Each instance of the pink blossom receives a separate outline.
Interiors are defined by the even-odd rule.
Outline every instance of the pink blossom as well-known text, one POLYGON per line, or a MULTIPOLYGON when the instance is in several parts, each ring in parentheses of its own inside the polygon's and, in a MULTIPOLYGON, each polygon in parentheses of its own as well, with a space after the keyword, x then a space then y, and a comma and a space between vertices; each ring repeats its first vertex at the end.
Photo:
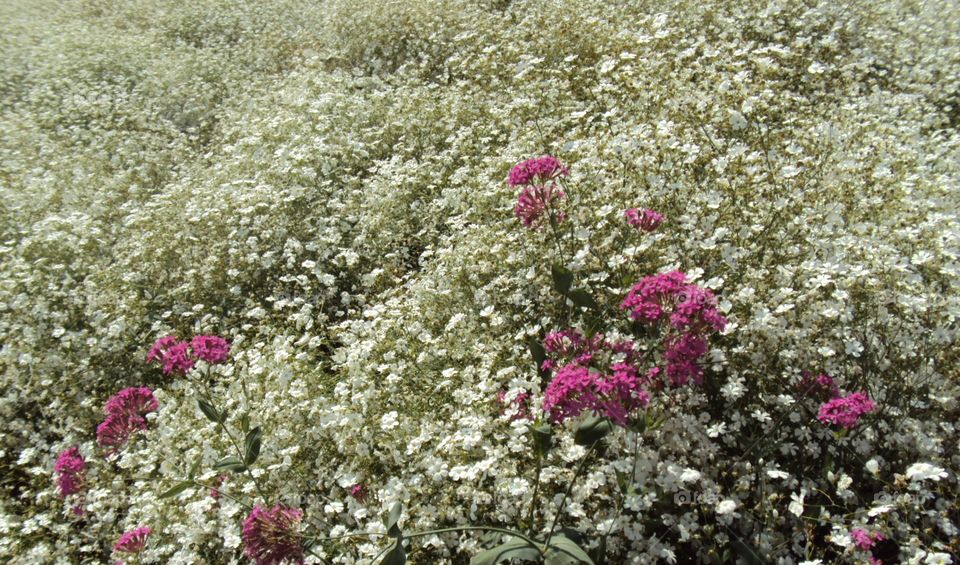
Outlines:
POLYGON ((84 486, 86 467, 86 461, 76 446, 65 450, 59 455, 54 468, 55 472, 59 475, 58 480, 58 484, 61 498, 80 492, 84 486))
POLYGON ((863 550, 870 550, 877 541, 882 541, 886 539, 884 535, 880 532, 868 533, 864 528, 856 528, 850 532, 852 539, 857 547, 863 550))
POLYGON ((194 359, 190 356, 190 347, 188 343, 184 342, 178 342, 167 349, 163 356, 163 373, 167 375, 173 373, 186 374, 194 367, 195 363, 194 359))
POLYGON ((640 282, 633 287, 621 305, 621 310, 628 310, 632 319, 650 323, 659 321, 664 313, 664 307, 673 303, 676 297, 685 286, 685 274, 678 271, 644 277, 640 282))
POLYGON ((569 418, 575 418, 585 411, 593 411, 612 420, 619 425, 626 426, 630 412, 637 408, 644 407, 649 403, 650 397, 648 392, 641 389, 636 369, 624 363, 613 365, 613 375, 606 375, 577 364, 571 363, 561 368, 550 383, 545 393, 544 410, 549 413, 553 421, 562 422, 569 418))
POLYGON ((191 344, 194 356, 210 364, 216 364, 223 363, 228 359, 230 351, 230 345, 224 338, 213 335, 201 335, 193 337, 191 344))
POLYGON ((636 228, 649 233, 655 231, 662 223, 665 219, 663 215, 653 210, 649 209, 640 210, 636 208, 629 208, 624 213, 629 224, 636 228))
POLYGON ((667 338, 665 357, 667 361, 667 375, 672 386, 682 386, 693 380, 697 385, 702 384, 702 369, 698 362, 708 351, 707 339, 698 333, 688 332, 678 336, 667 338))
POLYGON ((853 429, 859 422, 860 417, 875 410, 875 404, 865 392, 857 392, 844 397, 835 398, 823 404, 819 409, 818 419, 825 424, 838 425, 846 429, 853 429))
POLYGON ((135 554, 144 550, 146 546, 147 540, 153 530, 147 526, 143 526, 127 532, 122 535, 114 546, 114 550, 121 553, 135 554))
POLYGON ((515 216, 522 221, 525 227, 533 229, 541 229, 550 218, 551 212, 557 225, 566 220, 566 214, 562 211, 557 209, 558 201, 566 197, 565 192, 553 184, 544 186, 527 186, 522 190, 515 208, 515 216))
POLYGON ((279 565, 286 560, 296 563, 304 564, 303 536, 299 528, 303 515, 302 510, 278 504, 271 509, 257 505, 243 524, 242 537, 245 548, 245 554, 259 565, 279 565))
POLYGON ((510 186, 532 185, 542 185, 561 176, 569 176, 569 170, 557 158, 548 155, 529 159, 520 163, 513 168, 509 176, 509 182, 510 186))
POLYGON ((173 335, 168 335, 155 341, 148 354, 146 362, 149 364, 155 361, 162 359, 168 349, 179 342, 178 338, 173 335))
POLYGON ((364 485, 358 483, 352 486, 350 490, 350 495, 356 500, 361 503, 365 503, 368 495, 367 491, 364 485))
POLYGON ((108 400, 105 406, 107 417, 97 428, 98 441, 101 446, 117 448, 126 443, 132 433, 138 430, 147 429, 146 414, 156 411, 160 405, 148 387, 131 387, 122 390, 108 400))

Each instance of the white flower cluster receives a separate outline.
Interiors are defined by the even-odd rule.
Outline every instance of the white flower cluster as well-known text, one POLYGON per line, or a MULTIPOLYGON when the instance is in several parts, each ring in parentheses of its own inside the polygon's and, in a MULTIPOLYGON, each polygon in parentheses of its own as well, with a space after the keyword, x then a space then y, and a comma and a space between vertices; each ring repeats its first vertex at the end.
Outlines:
MULTIPOLYGON (((958 393, 960 389, 960 10, 949 0, 861 3, 709 0, 652 2, 411 0, 403 2, 77 0, 55 3, 16 0, 0 5, 0 371, 0 560, 7 563, 106 562, 120 534, 143 524, 153 528, 141 563, 244 562, 241 526, 253 500, 301 507, 314 537, 384 531, 381 514, 402 500, 405 532, 472 524, 530 528, 543 537, 556 517, 590 554, 615 563, 765 561, 781 563, 858 561, 958 563, 958 393), (705 361, 705 384, 655 396, 646 431, 614 430, 562 503, 584 448, 559 424, 538 482, 527 414, 541 410, 544 387, 524 343, 568 324, 568 310, 552 290, 550 265, 557 260, 548 231, 528 231, 513 215, 518 191, 506 183, 513 164, 546 153, 569 165, 565 263, 602 303, 615 306, 644 275, 679 269, 716 294, 729 324, 705 361), (249 473, 232 473, 211 497, 215 463, 235 453, 229 440, 196 406, 202 366, 188 380, 143 362, 154 339, 170 335, 221 334, 231 342, 231 358, 205 381, 232 430, 245 421, 263 427, 263 451, 249 473), (129 385, 153 388, 160 408, 119 454, 108 459, 94 437, 107 398, 129 385), (816 418, 820 404, 800 387, 804 372, 830 374, 844 392, 867 392, 878 408, 853 430, 830 428, 816 418), (88 463, 84 493, 60 499, 54 465, 59 452, 76 444, 88 463), (640 235, 623 220, 628 207, 653 208, 667 217, 655 234, 640 235), (869 550, 854 544, 857 529, 883 534, 869 550), (159 495, 193 473, 197 484, 167 499, 159 495), (501 391, 509 404, 529 392, 528 408, 497 402, 501 391)), ((470 530, 413 539, 419 562, 461 562, 495 542, 470 530)), ((386 544, 381 537, 314 544, 307 562, 368 563, 386 544)))

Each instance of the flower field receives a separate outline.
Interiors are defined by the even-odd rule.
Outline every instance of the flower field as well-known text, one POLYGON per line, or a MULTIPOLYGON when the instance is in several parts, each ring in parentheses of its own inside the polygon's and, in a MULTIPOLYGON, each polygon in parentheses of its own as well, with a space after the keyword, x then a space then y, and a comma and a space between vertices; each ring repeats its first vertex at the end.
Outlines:
POLYGON ((0 5, 0 544, 2 563, 258 563, 466 563, 960 564, 960 8, 954 0, 804 1, 406 0, 402 1, 204 0, 9 0, 0 5))

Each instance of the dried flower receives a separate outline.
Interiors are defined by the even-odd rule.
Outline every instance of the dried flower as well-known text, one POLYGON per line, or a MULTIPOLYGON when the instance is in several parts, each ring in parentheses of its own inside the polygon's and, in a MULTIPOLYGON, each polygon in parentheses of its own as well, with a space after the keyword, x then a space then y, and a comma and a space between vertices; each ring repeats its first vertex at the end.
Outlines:
POLYGON ((271 509, 267 509, 259 505, 255 507, 243 524, 242 537, 245 548, 245 554, 259 565, 278 565, 285 561, 304 564, 304 554, 302 545, 303 537, 299 527, 303 514, 302 510, 278 504, 271 509))

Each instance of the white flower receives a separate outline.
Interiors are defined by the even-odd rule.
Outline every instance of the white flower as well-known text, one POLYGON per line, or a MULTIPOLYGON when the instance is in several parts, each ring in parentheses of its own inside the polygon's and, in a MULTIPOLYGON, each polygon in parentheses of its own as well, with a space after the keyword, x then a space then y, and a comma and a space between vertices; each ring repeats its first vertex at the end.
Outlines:
POLYGON ((381 417, 380 424, 382 430, 387 431, 397 428, 399 424, 397 411, 392 411, 385 414, 381 417))
POLYGON ((726 499, 718 503, 716 507, 716 513, 721 515, 730 514, 736 510, 737 506, 736 502, 730 499, 726 499))
POLYGON ((946 553, 928 553, 925 558, 924 563, 930 565, 949 565, 953 563, 952 559, 950 555, 946 553))
POLYGON ((804 507, 804 500, 807 490, 802 488, 799 494, 791 494, 791 502, 788 508, 789 512, 799 517, 802 516, 804 507))
POLYGON ((928 479, 938 481, 943 478, 947 478, 948 474, 945 469, 936 466, 928 463, 915 463, 906 469, 906 477, 912 481, 920 481, 928 479))

